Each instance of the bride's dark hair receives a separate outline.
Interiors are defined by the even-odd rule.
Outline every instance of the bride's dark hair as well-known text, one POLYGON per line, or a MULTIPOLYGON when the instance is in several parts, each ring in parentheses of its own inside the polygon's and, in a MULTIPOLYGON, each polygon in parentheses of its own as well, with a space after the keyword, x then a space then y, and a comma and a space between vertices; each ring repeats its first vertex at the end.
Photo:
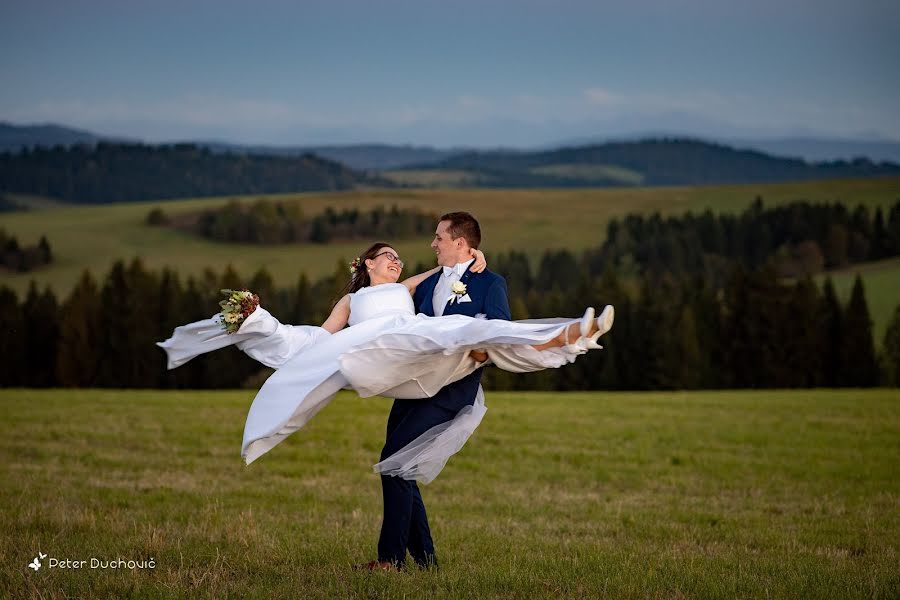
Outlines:
POLYGON ((349 282, 345 289, 347 293, 353 293, 364 287, 369 286, 371 282, 365 262, 368 259, 373 259, 384 248, 393 246, 383 242, 377 242, 370 247, 362 254, 358 257, 359 259, 355 273, 353 273, 349 282))

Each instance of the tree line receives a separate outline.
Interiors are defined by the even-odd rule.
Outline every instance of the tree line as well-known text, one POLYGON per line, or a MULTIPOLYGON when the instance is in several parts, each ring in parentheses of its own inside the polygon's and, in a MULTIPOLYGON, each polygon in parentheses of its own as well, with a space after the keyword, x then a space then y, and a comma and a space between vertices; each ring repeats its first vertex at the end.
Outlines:
POLYGON ((8 235, 4 229, 0 228, 0 266, 16 272, 27 272, 44 265, 51 263, 53 259, 53 254, 46 236, 42 236, 37 244, 32 246, 21 246, 16 237, 8 235))
POLYGON ((193 144, 151 145, 136 143, 119 143, 101 142, 94 145, 83 145, 25 148, 18 152, 0 153, 0 191, 52 197, 75 203, 101 203, 242 194, 263 194, 305 191, 350 189, 361 184, 372 184, 390 187, 390 182, 352 170, 336 162, 311 154, 296 157, 217 153, 193 144))
POLYGON ((401 239, 425 235, 430 232, 438 218, 436 214, 424 213, 416 209, 399 209, 395 204, 389 209, 380 206, 364 212, 356 208, 345 209, 339 212, 328 206, 323 213, 310 218, 305 217, 299 202, 275 202, 265 199, 259 199, 253 203, 246 205, 234 200, 219 208, 204 210, 192 215, 181 215, 177 221, 172 219, 160 208, 155 208, 148 213, 145 221, 151 225, 171 225, 215 241, 261 244, 276 244, 306 242, 323 244, 335 239, 401 239))
POLYGON ((889 210, 886 217, 880 206, 873 212, 861 204, 851 210, 841 203, 819 204, 800 202, 766 208, 758 196, 750 207, 739 215, 715 214, 708 210, 698 215, 690 213, 664 218, 658 213, 650 215, 635 214, 609 221, 605 242, 588 259, 597 265, 591 270, 596 271, 602 266, 611 265, 622 273, 673 273, 677 275, 702 274, 709 280, 719 281, 735 261, 749 269, 757 269, 767 263, 775 263, 783 277, 800 277, 851 264, 896 256, 900 251, 900 199, 889 210))
MULTIPOLYGON (((841 305, 829 278, 820 289, 809 277, 787 283, 770 264, 752 271, 736 263, 723 287, 715 288, 698 275, 621 280, 612 267, 599 275, 590 273, 587 258, 562 251, 546 253, 534 272, 524 253, 512 252, 492 257, 492 268, 507 277, 514 319, 580 315, 586 304, 616 306, 616 326, 601 340, 606 350, 592 352, 565 368, 519 376, 487 368, 485 384, 495 389, 540 389, 544 390, 745 388, 898 385, 900 381, 900 305, 895 312, 878 356, 863 286, 858 276, 848 303, 841 305)), ((165 368, 165 354, 154 343, 169 337, 176 326, 214 315, 221 288, 248 288, 259 294, 265 307, 284 323, 317 324, 324 321, 347 279, 346 262, 338 261, 333 275, 312 282, 303 274, 292 288, 278 288, 265 268, 247 278, 228 268, 183 281, 174 270, 150 271, 137 258, 129 264, 118 260, 101 282, 85 272, 68 297, 60 301, 50 289, 32 284, 21 303, 12 289, 0 286, 0 355, 0 386, 203 388, 258 387, 269 371, 232 347, 200 357, 169 373, 165 368)))

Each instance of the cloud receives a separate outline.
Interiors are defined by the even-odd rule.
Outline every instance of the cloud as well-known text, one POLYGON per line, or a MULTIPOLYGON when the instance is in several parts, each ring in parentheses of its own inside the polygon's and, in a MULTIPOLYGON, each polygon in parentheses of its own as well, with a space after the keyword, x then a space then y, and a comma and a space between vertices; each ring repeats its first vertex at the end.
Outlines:
POLYGON ((593 87, 584 90, 584 96, 589 105, 604 108, 608 108, 621 106, 624 98, 619 94, 604 88, 598 87, 593 87))

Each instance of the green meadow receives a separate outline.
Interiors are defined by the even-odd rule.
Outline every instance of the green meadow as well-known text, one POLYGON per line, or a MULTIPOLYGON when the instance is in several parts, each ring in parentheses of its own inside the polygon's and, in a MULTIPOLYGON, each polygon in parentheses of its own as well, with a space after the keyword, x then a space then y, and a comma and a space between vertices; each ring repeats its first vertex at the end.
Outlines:
POLYGON ((40 390, 0 389, 2 529, 0 587, 9 598, 129 597, 290 598, 896 598, 900 593, 900 401, 897 390, 722 391, 679 393, 487 393, 488 414, 478 431, 433 484, 423 488, 441 565, 439 571, 355 572, 350 566, 374 558, 381 513, 380 485, 370 466, 377 460, 390 403, 343 393, 307 426, 247 468, 239 457, 242 428, 253 391, 40 390), (51 569, 49 559, 150 560, 155 569, 51 569), (37 573, 27 566, 40 551, 48 555, 37 573))

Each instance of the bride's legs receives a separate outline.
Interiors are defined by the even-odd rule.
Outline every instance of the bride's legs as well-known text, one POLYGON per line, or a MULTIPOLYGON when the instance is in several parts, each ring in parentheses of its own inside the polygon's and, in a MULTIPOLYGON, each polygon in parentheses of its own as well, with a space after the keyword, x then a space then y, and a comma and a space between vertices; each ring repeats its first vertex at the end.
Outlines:
MULTIPOLYGON (((566 346, 579 338, 580 334, 580 323, 574 323, 565 328, 558 336, 549 341, 542 344, 532 345, 533 349, 540 351, 552 348, 566 346)), ((590 335, 598 330, 594 322, 590 335)))
MULTIPOLYGON (((531 347, 538 351, 559 347, 569 346, 582 337, 590 338, 604 334, 610 330, 613 323, 614 315, 613 306, 606 306, 598 318, 593 319, 593 308, 589 308, 580 322, 573 323, 566 327, 554 338, 542 344, 532 344, 531 347), (583 332, 586 327, 588 332, 583 332)), ((483 362, 487 360, 488 356, 487 352, 482 350, 470 350, 469 355, 478 362, 483 362)), ((589 341, 596 342, 595 338, 589 341)), ((588 345, 585 349, 592 347, 588 345)))
MULTIPOLYGON (((586 334, 582 335, 582 323, 574 323, 565 328, 558 336, 549 341, 542 344, 532 345, 534 349, 539 351, 557 347, 567 346, 577 340, 580 336, 590 338, 602 330, 601 335, 611 329, 613 318, 612 306, 607 306, 597 319, 591 319, 589 329, 586 334)), ((592 313, 594 309, 588 309, 592 313)))

